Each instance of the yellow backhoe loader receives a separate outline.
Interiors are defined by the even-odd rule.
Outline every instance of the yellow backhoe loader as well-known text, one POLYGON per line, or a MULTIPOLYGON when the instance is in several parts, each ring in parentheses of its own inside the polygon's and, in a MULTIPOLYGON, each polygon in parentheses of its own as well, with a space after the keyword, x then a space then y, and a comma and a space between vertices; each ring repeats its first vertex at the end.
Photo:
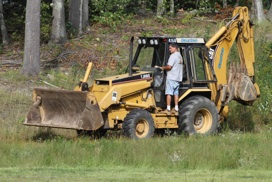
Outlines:
POLYGON ((254 79, 254 65, 255 59, 254 55, 253 26, 246 7, 237 7, 233 13, 232 19, 224 26, 207 42, 202 38, 162 37, 139 37, 137 51, 132 56, 134 38, 132 37, 130 43, 130 58, 127 73, 110 77, 93 80, 93 85, 89 86, 87 82, 92 69, 92 62, 87 68, 84 79, 80 83, 73 91, 35 88, 33 92, 33 105, 26 117, 24 125, 46 127, 72 129, 82 132, 90 131, 105 134, 107 130, 122 130, 125 136, 135 139, 150 138, 156 130, 160 131, 168 129, 191 134, 205 134, 216 133, 220 123, 228 116, 228 105, 230 101, 234 100, 244 105, 251 105, 260 95, 260 91, 254 79), (161 111, 166 107, 165 90, 165 79, 166 73, 154 66, 165 66, 170 55, 168 46, 172 43, 177 43, 184 60, 184 71, 183 80, 180 84, 179 97, 179 115, 172 114, 168 116, 161 111), (228 55, 235 41, 239 54, 239 64, 228 64, 228 55))

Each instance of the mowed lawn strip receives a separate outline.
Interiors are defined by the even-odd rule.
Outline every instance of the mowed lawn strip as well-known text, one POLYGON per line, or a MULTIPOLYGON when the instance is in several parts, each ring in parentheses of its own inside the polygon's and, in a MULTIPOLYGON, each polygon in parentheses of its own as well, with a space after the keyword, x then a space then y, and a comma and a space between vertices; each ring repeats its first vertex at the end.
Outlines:
POLYGON ((236 182, 247 181, 245 182, 256 181, 272 181, 272 171, 268 170, 177 170, 165 170, 151 169, 139 168, 125 167, 119 166, 114 168, 45 168, 0 168, 0 175, 1 181, 157 181, 155 182, 164 181, 218 181, 222 182, 227 181, 236 182))

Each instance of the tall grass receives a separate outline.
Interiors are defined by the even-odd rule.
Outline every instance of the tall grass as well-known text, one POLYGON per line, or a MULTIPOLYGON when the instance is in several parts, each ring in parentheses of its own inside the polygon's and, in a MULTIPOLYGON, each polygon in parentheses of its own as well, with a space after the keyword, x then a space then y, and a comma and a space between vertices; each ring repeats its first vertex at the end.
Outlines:
POLYGON ((112 167, 125 166, 139 168, 146 168, 170 170, 195 169, 211 170, 224 169, 255 169, 272 170, 272 161, 268 145, 272 142, 271 131, 266 132, 257 134, 247 133, 228 133, 215 136, 209 136, 201 137, 199 136, 186 138, 179 136, 161 138, 157 137, 147 140, 136 141, 124 138, 116 138, 95 140, 91 140, 87 138, 77 138, 71 139, 60 137, 55 137, 41 141, 32 139, 28 141, 18 140, 11 142, 1 140, 0 151, 1 158, 0 163, 0 167, 18 167, 22 168, 29 167, 102 167, 112 167))

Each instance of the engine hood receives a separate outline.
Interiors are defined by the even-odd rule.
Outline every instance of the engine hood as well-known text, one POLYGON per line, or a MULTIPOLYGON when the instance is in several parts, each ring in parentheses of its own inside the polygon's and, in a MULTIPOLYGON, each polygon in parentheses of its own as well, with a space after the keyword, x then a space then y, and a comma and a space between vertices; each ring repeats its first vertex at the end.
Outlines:
POLYGON ((100 84, 105 85, 112 85, 125 83, 130 82, 145 80, 151 80, 153 77, 153 72, 149 71, 140 71, 136 73, 135 73, 130 76, 129 75, 128 73, 120 75, 113 76, 104 78, 97 79, 95 80, 95 84, 100 85, 100 84))

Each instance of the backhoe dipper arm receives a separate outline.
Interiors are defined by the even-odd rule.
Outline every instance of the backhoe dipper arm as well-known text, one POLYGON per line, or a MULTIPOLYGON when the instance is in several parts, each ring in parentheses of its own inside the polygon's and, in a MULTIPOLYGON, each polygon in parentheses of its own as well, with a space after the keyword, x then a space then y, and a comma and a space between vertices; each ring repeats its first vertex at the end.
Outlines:
MULTIPOLYGON (((209 54, 209 58, 211 59, 213 69, 218 81, 217 84, 209 84, 212 91, 212 100, 214 100, 217 105, 219 109, 223 107, 228 104, 231 100, 235 100, 245 105, 250 105, 259 97, 260 93, 259 88, 254 79, 254 67, 255 57, 254 52, 253 29, 253 25, 250 20, 247 7, 237 7, 233 12, 233 18, 224 26, 206 43, 206 47, 210 50, 209 54), (228 56, 232 46, 235 41, 237 46, 240 60, 238 65, 233 63, 228 66, 227 64, 228 60, 228 56), (220 101, 218 98, 218 94, 220 94, 220 101), (227 67, 230 70, 227 74, 227 67)), ((207 75, 212 79, 212 73, 207 75)))

